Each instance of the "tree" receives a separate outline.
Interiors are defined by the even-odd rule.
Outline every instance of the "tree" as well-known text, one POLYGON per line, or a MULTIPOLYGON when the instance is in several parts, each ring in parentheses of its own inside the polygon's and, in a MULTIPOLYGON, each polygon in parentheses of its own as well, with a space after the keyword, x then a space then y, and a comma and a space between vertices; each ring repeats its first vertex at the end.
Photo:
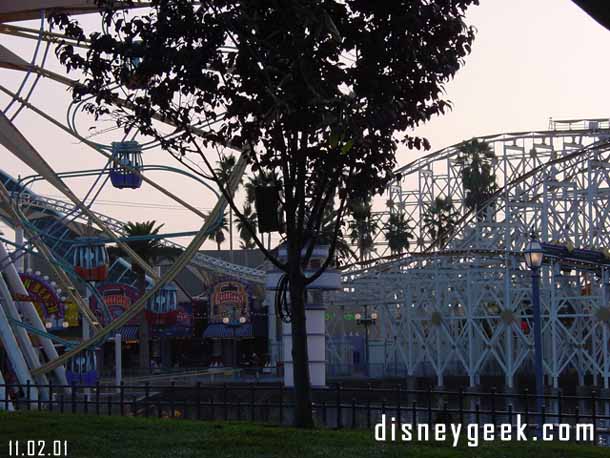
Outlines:
MULTIPOLYGON (((230 177, 236 163, 236 158, 234 154, 225 155, 223 154, 217 162, 217 166, 214 171, 219 181, 219 184, 225 188, 228 183, 230 177)), ((229 220, 228 225, 229 241, 231 253, 231 257, 233 257, 233 213, 231 208, 229 206, 229 220)), ((220 251, 220 244, 225 240, 222 232, 216 240, 218 244, 218 248, 220 251), (223 239, 219 244, 219 239, 223 239)), ((225 231, 227 225, 225 221, 225 231)))
MULTIPOLYGON (((255 242, 269 261, 286 276, 293 345, 295 392, 295 425, 305 427, 313 426, 305 321, 305 290, 334 260, 336 241, 346 210, 346 201, 354 196, 381 194, 393 176, 399 142, 410 148, 430 148, 427 140, 410 134, 415 127, 450 108, 450 103, 442 98, 444 86, 460 68, 474 38, 474 30, 463 22, 466 8, 478 0, 431 1, 425 0, 394 0, 390 2, 288 0, 281 2, 218 0, 209 3, 178 0, 151 3, 151 9, 127 16, 113 1, 98 0, 107 27, 102 32, 86 35, 76 20, 58 14, 52 21, 69 36, 87 44, 86 54, 66 43, 56 51, 68 70, 77 69, 82 77, 73 94, 76 101, 94 95, 83 107, 98 117, 112 114, 119 125, 158 139, 165 150, 184 161, 184 166, 201 173, 191 162, 196 158, 213 180, 221 183, 206 155, 206 146, 241 148, 253 172, 277 173, 282 183, 281 195, 285 218, 287 260, 279 260, 255 235, 255 242), (336 219, 328 257, 315 273, 307 277, 304 270, 319 238, 324 211, 332 204, 336 219), (168 137, 161 123, 171 124, 176 134, 168 137), (137 67, 132 64, 134 54, 141 60, 137 67), (140 89, 130 89, 136 80, 140 89)), ((220 187, 235 215, 243 221, 243 214, 224 187, 220 187)))
POLYGON ((373 235, 379 226, 372 219, 372 210, 371 195, 364 197, 357 197, 351 200, 348 204, 348 209, 353 219, 349 223, 349 235, 352 242, 358 246, 359 260, 361 262, 367 258, 375 251, 374 244, 373 235))
POLYGON ((432 239, 434 244, 441 249, 448 241, 448 237, 454 230, 458 214, 450 197, 437 197, 429 207, 424 211, 423 220, 424 227, 432 239))
POLYGON ((384 227, 384 234, 391 252, 394 255, 400 254, 408 250, 410 246, 410 240, 414 238, 410 221, 406 218, 405 214, 401 212, 401 213, 391 213, 384 227))
POLYGON ((254 237, 255 235, 251 232, 253 228, 255 228, 257 224, 257 216, 252 207, 250 203, 246 203, 243 208, 243 212, 242 212, 244 219, 237 222, 237 227, 241 240, 241 245, 242 249, 250 250, 256 248, 256 245, 254 241, 254 237))
POLYGON ((461 176, 465 192, 465 197, 464 204, 466 208, 477 213, 478 219, 485 215, 476 212, 482 209, 484 205, 493 195, 497 191, 496 178, 492 168, 496 158, 493 151, 488 143, 473 138, 471 141, 462 143, 458 148, 459 154, 456 163, 462 166, 461 176))
MULTIPOLYGON (((127 240, 127 245, 147 263, 152 265, 164 258, 172 258, 178 255, 175 248, 169 247, 165 247, 162 243, 160 238, 145 238, 141 240, 127 240)), ((138 331, 139 335, 139 365, 141 369, 148 369, 150 366, 150 352, 149 343, 150 339, 149 326, 144 313, 141 313, 140 322, 138 331)), ((127 237, 144 237, 158 235, 160 230, 165 225, 161 224, 157 225, 155 220, 143 222, 129 222, 124 225, 124 232, 127 237)), ((144 295, 146 291, 146 272, 137 264, 132 262, 132 268, 137 277, 137 288, 140 295, 144 295)))
POLYGON ((216 242, 217 246, 217 250, 221 251, 221 245, 226 240, 225 233, 228 229, 226 215, 223 215, 218 227, 215 231, 208 235, 208 239, 216 242))

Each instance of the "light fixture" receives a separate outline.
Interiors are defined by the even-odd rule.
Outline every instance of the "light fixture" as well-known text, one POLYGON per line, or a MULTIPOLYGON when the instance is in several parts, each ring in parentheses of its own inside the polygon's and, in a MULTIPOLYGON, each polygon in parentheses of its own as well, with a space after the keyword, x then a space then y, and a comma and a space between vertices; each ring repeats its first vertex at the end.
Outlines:
POLYGON ((51 321, 47 321, 45 324, 46 329, 51 329, 53 327, 53 323, 51 321))
POLYGON ((69 323, 67 321, 63 321, 62 323, 62 327, 64 328, 68 328, 69 327, 69 323))
POLYGON ((228 323, 229 325, 229 318, 225 316, 222 320, 223 324, 227 325, 228 323))
POLYGON ((528 244, 524 252, 524 256, 526 264, 530 269, 535 269, 539 268, 542 264, 544 255, 544 251, 539 241, 533 238, 528 244))
POLYGON ((358 321, 360 321, 362 319, 362 315, 360 313, 356 313, 355 315, 355 319, 358 321))
POLYGON ((371 315, 371 319, 374 321, 378 319, 378 315, 377 312, 372 312, 371 315))
POLYGON ((246 317, 242 316, 239 319, 240 324, 244 324, 246 321, 246 317))

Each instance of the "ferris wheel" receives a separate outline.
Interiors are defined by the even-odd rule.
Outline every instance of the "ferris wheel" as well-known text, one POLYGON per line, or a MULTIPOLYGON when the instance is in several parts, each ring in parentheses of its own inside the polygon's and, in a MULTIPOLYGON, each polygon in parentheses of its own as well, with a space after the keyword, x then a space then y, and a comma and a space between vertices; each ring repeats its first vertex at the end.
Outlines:
MULTIPOLYGON (((20 330, 21 343, 10 343, 12 356, 20 370, 21 382, 35 377, 38 382, 46 382, 45 374, 54 370, 59 383, 67 383, 63 364, 80 367, 89 357, 79 355, 77 363, 73 358, 101 342, 146 308, 158 312, 175 306, 176 294, 172 281, 182 269, 194 267, 244 277, 257 282, 264 282, 264 272, 215 259, 198 253, 199 248, 207 236, 219 226, 227 203, 212 185, 182 168, 144 163, 143 152, 158 147, 159 142, 133 133, 100 132, 94 137, 82 131, 79 120, 82 103, 71 103, 67 100, 66 121, 61 121, 47 112, 38 99, 37 88, 43 79, 53 82, 63 92, 75 83, 60 71, 55 71, 57 63, 52 63, 54 43, 67 39, 49 27, 47 11, 80 14, 98 12, 89 0, 42 0, 24 2, 8 1, 0 5, 0 33, 7 38, 6 46, 0 44, 0 91, 5 99, 0 112, 0 143, 35 172, 32 176, 16 179, 2 171, 0 191, 3 200, 2 217, 20 231, 21 243, 15 242, 15 250, 11 257, 5 254, 3 267, 10 270, 18 259, 29 252, 46 259, 60 286, 78 306, 81 314, 93 331, 92 337, 59 356, 51 343, 51 338, 25 301, 20 304, 31 312, 33 324, 18 323, 16 328, 38 333, 45 346, 46 356, 49 361, 45 366, 30 354, 31 342, 20 330), (125 243, 123 223, 94 211, 90 208, 104 187, 111 186, 117 189, 138 189, 143 182, 198 216, 203 222, 200 229, 190 234, 193 240, 185 248, 164 240, 182 252, 165 275, 161 276, 125 243), (84 288, 103 304, 103 298, 97 293, 96 284, 107 279, 112 273, 106 248, 107 243, 116 243, 126 254, 128 263, 138 265, 153 281, 151 288, 123 315, 102 325, 85 300, 76 291, 84 288), (75 138, 93 155, 99 155, 102 165, 97 169, 56 172, 17 126, 18 120, 25 110, 34 113, 45 122, 75 138), (179 174, 212 192, 218 201, 208 216, 146 175, 148 170, 179 174), (43 180, 63 195, 63 199, 52 199, 31 192, 31 184, 43 180), (66 182, 75 177, 90 179, 91 183, 84 196, 78 196, 66 182), (24 353, 30 359, 22 361, 24 353)), ((245 158, 241 156, 233 170, 228 189, 234 194, 246 165, 245 158)), ((194 132, 204 132, 209 125, 192 126, 194 132)), ((167 126, 168 136, 181 134, 172 126, 167 126)), ((5 292, 19 287, 18 281, 5 292)), ((19 314, 15 313, 12 321, 19 321, 19 314)), ((144 2, 134 7, 146 6, 144 2)))

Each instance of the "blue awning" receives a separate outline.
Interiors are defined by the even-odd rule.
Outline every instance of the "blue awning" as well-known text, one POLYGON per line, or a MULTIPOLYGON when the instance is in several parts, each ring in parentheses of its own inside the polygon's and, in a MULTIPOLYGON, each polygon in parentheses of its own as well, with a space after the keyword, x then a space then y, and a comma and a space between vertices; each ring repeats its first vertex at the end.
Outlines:
POLYGON ((252 323, 246 323, 238 327, 233 328, 220 323, 213 323, 208 325, 204 331, 203 336, 205 338, 218 338, 222 339, 239 338, 254 338, 252 323))
POLYGON ((124 326, 119 329, 118 333, 122 334, 121 335, 121 338, 123 342, 127 341, 131 341, 138 340, 138 330, 139 326, 134 325, 130 325, 128 326, 124 326))

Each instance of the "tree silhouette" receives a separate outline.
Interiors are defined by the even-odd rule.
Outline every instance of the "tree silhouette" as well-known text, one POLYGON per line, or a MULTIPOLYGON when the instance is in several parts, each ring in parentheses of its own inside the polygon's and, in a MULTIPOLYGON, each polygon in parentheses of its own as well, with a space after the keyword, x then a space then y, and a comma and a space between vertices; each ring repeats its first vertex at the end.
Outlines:
POLYGON ((66 43, 57 50, 61 62, 82 77, 73 92, 76 100, 88 99, 83 108, 100 117, 111 113, 118 124, 156 138, 164 149, 179 159, 195 157, 219 186, 236 216, 244 221, 243 214, 214 171, 206 155, 208 146, 240 148, 254 173, 278 171, 281 177, 287 254, 286 262, 267 249, 257 235, 254 241, 270 262, 285 275, 293 340, 295 394, 294 425, 313 427, 305 315, 305 289, 333 263, 337 237, 346 213, 346 202, 355 196, 382 194, 393 176, 399 142, 410 148, 430 148, 427 140, 409 134, 417 126, 451 107, 442 97, 444 86, 458 71, 474 40, 474 30, 464 23, 465 10, 478 0, 433 1, 425 0, 395 0, 383 2, 329 0, 322 2, 291 0, 279 2, 251 2, 224 0, 201 2, 182 0, 151 2, 151 7, 126 16, 117 2, 98 0, 107 27, 101 32, 86 35, 76 20, 57 14, 51 21, 76 40, 88 39, 86 52, 66 43), (308 265, 320 234, 324 212, 332 205, 336 216, 329 256, 313 275, 306 274, 302 266, 308 265), (178 134, 170 136, 160 123, 171 123, 178 134), (139 90, 125 89, 135 79, 139 90), (141 61, 133 69, 134 53, 141 61))
POLYGON ((432 239, 434 244, 439 248, 444 247, 448 241, 448 237, 455 228, 456 220, 457 222, 458 213, 452 201, 449 197, 437 197, 429 207, 425 211, 423 217, 423 224, 425 229, 432 239))
MULTIPOLYGON (((477 212, 482 209, 484 205, 493 195, 497 191, 496 178, 493 172, 493 166, 496 158, 494 153, 489 144, 483 141, 476 139, 472 139, 471 141, 465 142, 458 147, 459 155, 456 163, 462 166, 462 180, 465 192, 465 198, 464 203, 465 207, 472 211, 477 212)), ((485 216, 481 213, 477 213, 478 218, 485 216)))
POLYGON ((393 255, 397 255, 409 250, 410 244, 410 240, 414 238, 410 221, 406 218, 405 214, 401 212, 401 213, 391 213, 384 227, 384 235, 388 243, 390 250, 393 255))

